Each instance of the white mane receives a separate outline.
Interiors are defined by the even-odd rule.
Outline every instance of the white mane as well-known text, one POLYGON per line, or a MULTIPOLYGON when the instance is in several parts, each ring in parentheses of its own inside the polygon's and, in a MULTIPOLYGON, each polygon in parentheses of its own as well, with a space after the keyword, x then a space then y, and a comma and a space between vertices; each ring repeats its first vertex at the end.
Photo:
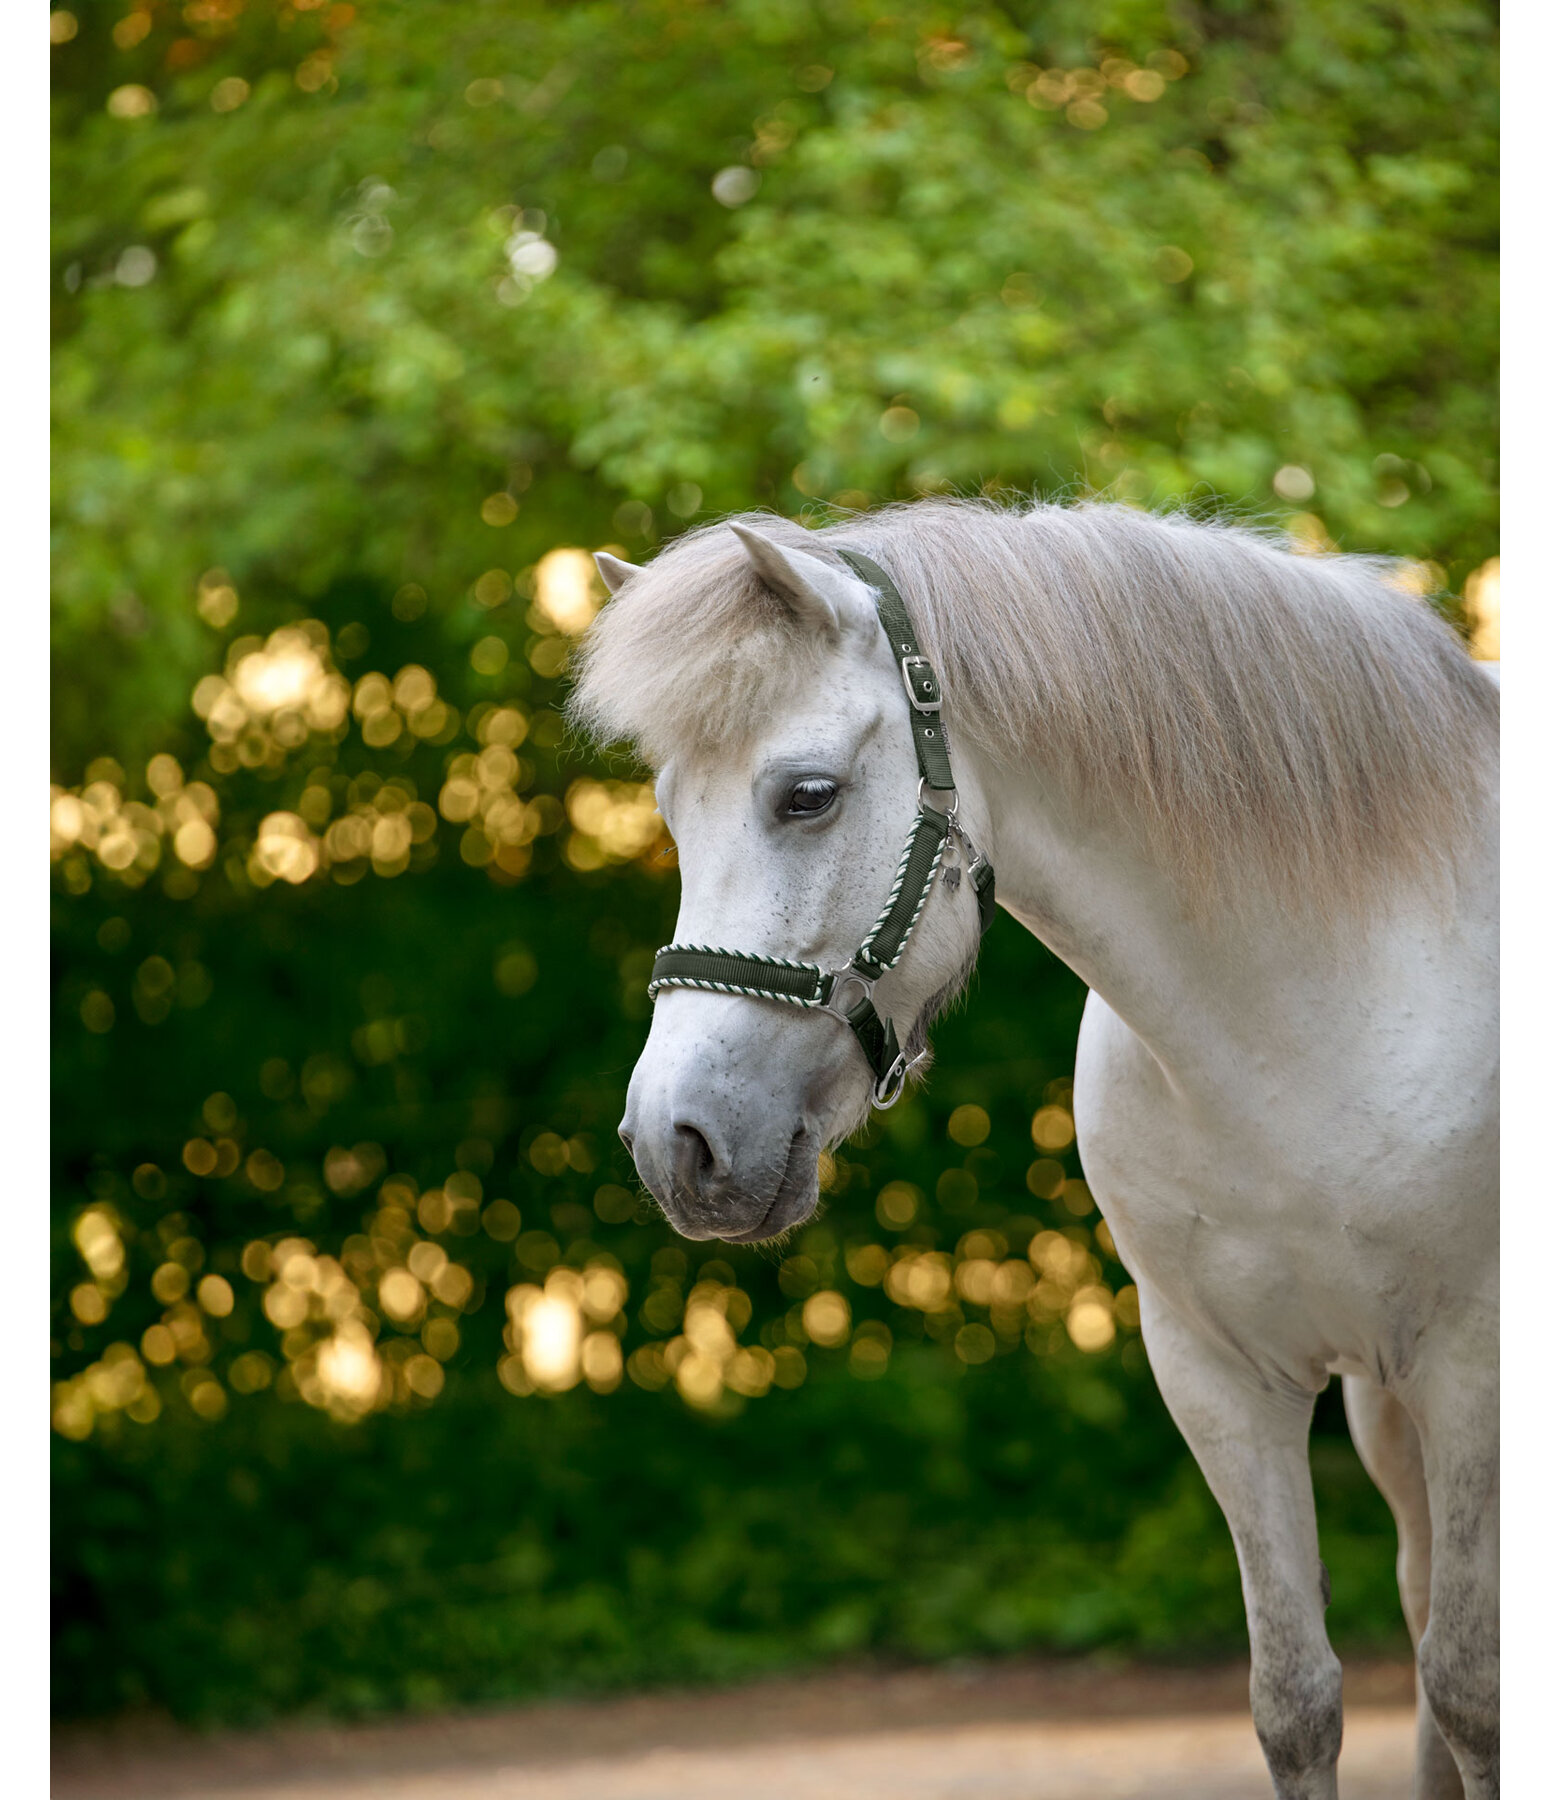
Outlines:
MULTIPOLYGON (((1196 901, 1239 891, 1252 873, 1290 904, 1328 912, 1371 898, 1396 880, 1441 872, 1470 844, 1496 754, 1497 688, 1432 609, 1387 584, 1381 559, 1302 555, 1252 529, 1093 501, 1073 506, 928 499, 858 515, 815 531, 769 514, 742 515, 767 534, 818 554, 837 545, 867 553, 891 572, 943 681, 952 732, 1002 763, 1036 765, 1089 807, 1133 828, 1151 857, 1196 901)), ((755 737, 819 656, 722 522, 677 538, 605 608, 583 644, 571 716, 601 740, 631 740, 648 761, 755 737)))

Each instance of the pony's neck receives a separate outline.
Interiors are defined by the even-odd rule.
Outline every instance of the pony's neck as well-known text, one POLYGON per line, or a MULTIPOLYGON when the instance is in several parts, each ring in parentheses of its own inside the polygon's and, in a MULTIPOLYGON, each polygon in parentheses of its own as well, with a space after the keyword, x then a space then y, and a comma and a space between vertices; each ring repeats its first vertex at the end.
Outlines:
POLYGON ((1188 912, 1173 884, 1122 830, 1086 814, 1034 771, 975 768, 975 778, 988 819, 1000 904, 1079 975, 1133 1031, 1176 1086, 1214 1085, 1244 1054, 1258 1053, 1268 1026, 1286 1051, 1302 1040, 1311 1054, 1327 1046, 1328 1020, 1316 995, 1360 947, 1331 939, 1316 923, 1291 920, 1268 894, 1263 912, 1188 912))

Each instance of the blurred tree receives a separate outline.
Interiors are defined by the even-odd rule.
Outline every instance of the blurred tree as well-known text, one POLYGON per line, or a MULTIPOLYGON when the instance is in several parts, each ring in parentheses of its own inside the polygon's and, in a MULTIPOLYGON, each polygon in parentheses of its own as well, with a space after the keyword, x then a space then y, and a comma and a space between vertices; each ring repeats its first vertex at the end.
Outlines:
MULTIPOLYGON (((647 1011, 644 976, 673 914, 670 850, 639 772, 585 755, 559 719, 567 648, 601 599, 579 546, 643 555, 676 529, 749 504, 816 512, 940 489, 1077 491, 1253 506, 1307 540, 1412 557, 1417 588, 1455 588, 1494 551, 1493 14, 1481 4, 1083 4, 591 3, 83 4, 52 13, 57 95, 55 868, 58 953, 54 1331, 60 1703, 77 1712, 148 1702, 193 1714, 403 1704, 750 1668, 845 1652, 1223 1643, 1240 1617, 1228 1540, 1150 1386, 1128 1286, 1080 1178, 1068 1108, 1080 984, 1028 937, 1004 927, 987 941, 981 992, 940 1028, 934 1080, 831 1161, 825 1216, 782 1253, 679 1244, 638 1195, 612 1130, 647 1011)), ((1387 1520, 1342 1441, 1334 1396, 1318 1464, 1338 1632, 1397 1631, 1387 1520)))
POLYGON ((762 502, 788 511, 819 497, 853 504, 951 485, 1061 489, 1085 482, 1144 502, 1201 494, 1304 514, 1309 535, 1441 562, 1452 587, 1494 549, 1494 12, 1455 0, 1196 5, 1153 0, 963 7, 851 3, 439 4, 296 5, 213 3, 192 7, 83 5, 58 49, 58 609, 70 676, 60 692, 59 752, 75 770, 95 751, 156 747, 211 653, 192 601, 205 568, 230 570, 250 622, 286 615, 344 583, 382 603, 405 580, 428 590, 427 640, 486 566, 529 564, 556 542, 620 538, 636 553, 695 516, 762 502), (505 517, 480 505, 505 490, 518 510, 505 517))

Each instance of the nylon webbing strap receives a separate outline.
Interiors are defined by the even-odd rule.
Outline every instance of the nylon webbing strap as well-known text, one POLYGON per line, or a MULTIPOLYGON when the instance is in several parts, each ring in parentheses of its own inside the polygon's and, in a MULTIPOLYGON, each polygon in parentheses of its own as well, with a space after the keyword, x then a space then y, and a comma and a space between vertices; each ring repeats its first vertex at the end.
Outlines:
MULTIPOLYGON (((816 965, 704 946, 671 944, 657 953, 647 991, 652 1001, 663 988, 677 987, 757 998, 835 1013, 852 1028, 874 1077, 874 1103, 884 1107, 896 1099, 909 1072, 892 1021, 879 1014, 871 997, 871 985, 899 962, 930 893, 948 842, 954 833, 972 850, 955 820, 957 802, 947 814, 925 804, 923 796, 883 912, 845 971, 826 971, 816 965), (842 1003, 847 988, 861 988, 861 998, 852 1006, 831 1005, 838 989, 842 1003)), ((875 593, 879 617, 904 681, 919 773, 927 789, 954 793, 939 678, 917 641, 903 599, 886 571, 859 551, 836 552, 875 593)), ((989 926, 995 909, 994 876, 990 864, 976 853, 968 871, 978 906, 981 934, 989 926)))
POLYGON ((942 694, 939 678, 921 649, 902 598, 890 576, 880 566, 862 553, 836 548, 836 553, 875 593, 879 617, 903 677, 910 702, 910 721, 920 773, 929 787, 943 792, 953 789, 953 783, 946 732, 941 718, 942 694))
POLYGON ((881 1018, 870 998, 863 997, 856 1007, 846 1014, 846 1018, 857 1038, 876 1080, 881 1081, 895 1065, 899 1055, 899 1047, 892 1021, 881 1018))
POLYGON ((691 986, 713 991, 744 993, 799 1005, 824 1005, 832 988, 832 977, 816 965, 794 963, 707 947, 674 945, 657 952, 648 989, 651 998, 663 986, 691 986))
POLYGON ((941 858, 948 831, 947 815, 922 807, 915 822, 890 895, 881 917, 853 959, 853 966, 875 979, 897 962, 923 906, 941 858))
POLYGON ((993 921, 995 912, 995 879, 993 867, 988 861, 981 860, 972 871, 971 878, 975 891, 978 904, 981 936, 987 931, 993 921))

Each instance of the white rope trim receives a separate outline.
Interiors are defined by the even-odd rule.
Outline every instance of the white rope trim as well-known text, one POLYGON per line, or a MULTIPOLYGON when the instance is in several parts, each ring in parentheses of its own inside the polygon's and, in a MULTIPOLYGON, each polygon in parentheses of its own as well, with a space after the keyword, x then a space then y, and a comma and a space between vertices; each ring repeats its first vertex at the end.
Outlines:
MULTIPOLYGON (((750 987, 737 986, 688 976, 669 976, 648 984, 648 998, 654 999, 659 991, 669 988, 687 988, 739 997, 754 997, 807 1009, 821 1008, 824 1002, 816 998, 809 998, 750 987)), ((789 964, 784 966, 802 967, 810 965, 789 964)))
MULTIPOLYGON (((901 935, 898 949, 892 959, 885 963, 874 957, 873 961, 885 972, 897 967, 932 890, 951 832, 941 836, 914 912, 901 935)), ((923 814, 919 814, 899 864, 893 886, 880 916, 856 956, 871 955, 871 946, 886 923, 903 885, 918 835, 927 822, 923 814)))
POLYGON ((715 955, 742 960, 756 961, 786 968, 822 975, 825 971, 818 965, 783 958, 765 954, 701 945, 675 943, 659 948, 655 954, 659 957, 666 954, 680 952, 715 955))

